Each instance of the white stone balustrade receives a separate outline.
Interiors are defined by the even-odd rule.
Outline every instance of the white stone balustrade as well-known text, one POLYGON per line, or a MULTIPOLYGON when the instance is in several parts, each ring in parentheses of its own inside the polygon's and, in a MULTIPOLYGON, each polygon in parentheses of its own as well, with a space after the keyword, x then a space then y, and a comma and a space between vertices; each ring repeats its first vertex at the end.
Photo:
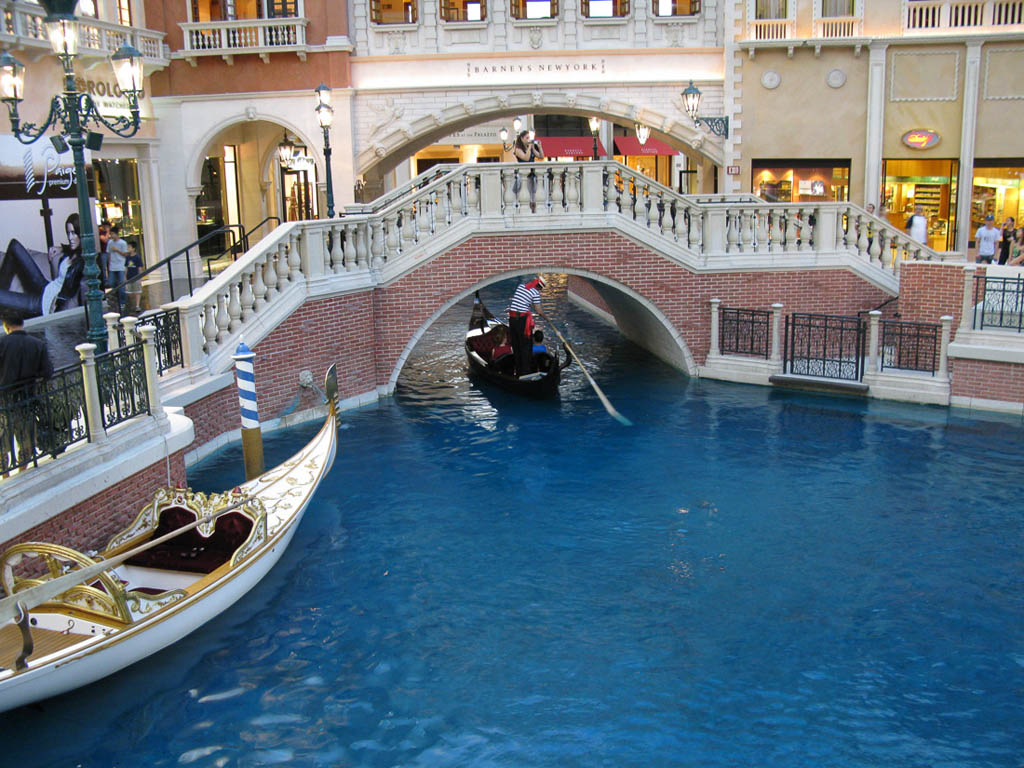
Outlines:
POLYGON ((848 268, 894 293, 899 265, 905 259, 942 259, 942 255, 910 239, 906 234, 850 203, 772 204, 745 196, 684 196, 623 165, 609 161, 444 166, 367 206, 348 206, 342 219, 292 222, 278 227, 217 277, 175 304, 180 310, 186 368, 197 365, 226 366, 239 336, 253 345, 308 297, 336 295, 390 281, 474 235, 511 232, 617 230, 648 248, 693 270, 753 269, 848 268), (532 207, 527 173, 533 170, 537 179, 532 207))

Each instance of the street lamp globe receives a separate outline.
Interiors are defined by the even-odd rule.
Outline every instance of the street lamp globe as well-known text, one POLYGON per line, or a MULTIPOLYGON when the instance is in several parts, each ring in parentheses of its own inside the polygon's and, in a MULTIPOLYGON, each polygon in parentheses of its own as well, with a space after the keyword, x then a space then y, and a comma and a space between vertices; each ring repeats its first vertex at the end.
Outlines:
POLYGON ((650 127, 644 124, 636 123, 635 126, 635 134, 637 139, 641 145, 645 145, 650 136, 650 127))
POLYGON ((286 133, 283 140, 278 146, 278 155, 281 166, 287 167, 290 165, 295 153, 295 145, 288 137, 286 133))
POLYGON ((122 92, 136 92, 141 90, 142 76, 142 54, 132 46, 125 42, 115 53, 111 58, 111 62, 118 85, 122 92))
POLYGON ((521 131, 523 122, 521 118, 517 116, 513 121, 513 129, 517 137, 520 131, 521 131))
POLYGON ((598 132, 600 125, 600 118, 595 116, 589 118, 589 126, 592 133, 595 134, 598 132))
POLYGON ((693 121, 697 121, 698 112, 701 99, 701 92, 694 84, 691 79, 688 87, 681 94, 686 113, 693 121))
POLYGON ((78 22, 74 14, 77 4, 77 0, 41 0, 41 4, 47 13, 44 22, 45 29, 53 51, 56 55, 61 56, 73 57, 77 54, 79 38, 78 22))
POLYGON ((24 89, 24 73, 25 67, 13 56, 5 50, 0 56, 0 99, 12 102, 18 102, 23 99, 24 89))

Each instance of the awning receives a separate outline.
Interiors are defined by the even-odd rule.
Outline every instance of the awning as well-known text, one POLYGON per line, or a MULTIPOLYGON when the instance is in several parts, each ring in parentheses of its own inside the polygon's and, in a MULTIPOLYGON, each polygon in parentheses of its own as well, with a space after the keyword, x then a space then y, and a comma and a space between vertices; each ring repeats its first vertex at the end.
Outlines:
MULTIPOLYGON (((593 158, 594 139, 590 137, 538 137, 546 157, 552 158, 556 157, 593 158)), ((605 153, 603 146, 598 139, 598 156, 603 157, 605 153)))
POLYGON ((650 155, 676 155, 681 153, 666 143, 651 137, 642 145, 636 137, 615 137, 614 141, 618 154, 627 156, 650 155))

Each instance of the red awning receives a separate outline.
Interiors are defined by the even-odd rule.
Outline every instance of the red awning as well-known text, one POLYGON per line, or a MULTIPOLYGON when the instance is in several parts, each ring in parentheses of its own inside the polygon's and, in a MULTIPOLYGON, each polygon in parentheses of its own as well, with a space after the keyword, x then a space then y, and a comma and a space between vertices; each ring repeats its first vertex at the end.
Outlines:
MULTIPOLYGON (((594 138, 590 137, 538 137, 546 157, 550 158, 561 157, 567 157, 593 159, 594 138)), ((598 139, 598 157, 603 157, 605 153, 603 146, 598 139)))
POLYGON ((614 141, 618 154, 627 156, 650 155, 676 155, 681 153, 669 145, 655 138, 648 138, 647 142, 641 145, 637 137, 615 137, 614 141))

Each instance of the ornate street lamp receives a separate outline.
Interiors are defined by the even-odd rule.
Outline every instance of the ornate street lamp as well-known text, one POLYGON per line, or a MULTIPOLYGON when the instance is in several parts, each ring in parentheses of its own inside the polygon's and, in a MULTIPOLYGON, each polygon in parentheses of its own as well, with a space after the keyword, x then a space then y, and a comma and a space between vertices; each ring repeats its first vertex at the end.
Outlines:
POLYGON ((600 118, 594 116, 589 118, 589 125, 593 139, 593 153, 592 160, 598 160, 598 133, 601 122, 600 118))
POLYGON ((79 31, 74 11, 78 0, 39 0, 47 13, 44 23, 51 47, 63 66, 64 92, 52 97, 48 116, 43 124, 21 123, 18 106, 24 97, 24 66, 7 52, 0 55, 0 99, 7 105, 13 134, 23 144, 35 143, 50 127, 58 127, 63 136, 51 137, 55 147, 68 145, 72 148, 79 210, 81 249, 87 286, 86 310, 88 330, 86 339, 102 350, 106 348, 107 331, 103 319, 103 294, 100 289, 93 222, 86 180, 84 149, 100 150, 103 135, 85 130, 91 122, 125 138, 133 136, 140 127, 138 99, 142 86, 142 54, 126 43, 113 56, 111 61, 119 88, 128 100, 130 116, 106 117, 100 113, 94 99, 87 93, 79 92, 76 87, 74 65, 78 53, 79 31))
POLYGON ((729 117, 699 117, 698 112, 702 95, 691 79, 688 87, 681 94, 685 112, 696 124, 704 123, 714 135, 727 138, 729 133, 729 117))
POLYGON ((636 123, 634 127, 636 137, 641 146, 645 145, 650 136, 650 127, 640 123, 636 123))
POLYGON ((284 168, 289 168, 295 155, 295 144, 291 141, 286 132, 283 139, 279 144, 277 149, 280 165, 284 168))
POLYGON ((324 144, 324 151, 326 170, 326 191, 327 213, 328 218, 335 217, 331 161, 331 150, 329 138, 329 130, 333 120, 333 109, 330 105, 331 95, 330 89, 322 82, 314 91, 317 98, 317 104, 315 108, 317 118, 323 132, 324 144))
POLYGON ((522 128, 522 119, 518 116, 513 119, 513 132, 514 136, 512 144, 508 142, 509 136, 509 132, 506 127, 502 127, 499 131, 499 135, 504 151, 507 152, 511 151, 514 145, 515 137, 517 137, 522 128))

